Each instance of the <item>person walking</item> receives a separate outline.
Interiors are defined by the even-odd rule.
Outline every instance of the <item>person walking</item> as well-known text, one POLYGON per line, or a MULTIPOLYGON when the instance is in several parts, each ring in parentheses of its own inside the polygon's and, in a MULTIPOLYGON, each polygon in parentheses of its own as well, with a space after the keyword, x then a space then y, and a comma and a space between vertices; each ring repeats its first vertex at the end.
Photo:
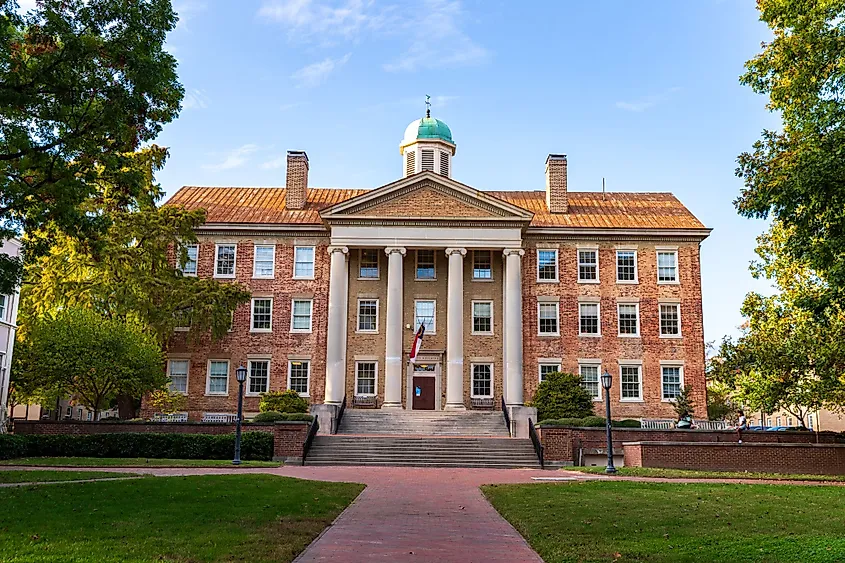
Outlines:
POLYGON ((739 413, 738 423, 736 429, 739 444, 742 444, 742 431, 746 430, 748 429, 747 420, 744 411, 740 410, 739 413))

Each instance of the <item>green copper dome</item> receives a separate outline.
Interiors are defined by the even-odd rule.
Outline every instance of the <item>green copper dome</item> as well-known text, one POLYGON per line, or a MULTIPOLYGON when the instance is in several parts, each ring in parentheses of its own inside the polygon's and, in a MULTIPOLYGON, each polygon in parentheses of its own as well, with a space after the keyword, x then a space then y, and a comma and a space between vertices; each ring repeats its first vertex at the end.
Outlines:
POLYGON ((406 128, 402 145, 405 146, 413 143, 418 140, 440 140, 448 143, 454 146, 451 130, 444 122, 438 119, 429 117, 424 117, 413 122, 406 128))

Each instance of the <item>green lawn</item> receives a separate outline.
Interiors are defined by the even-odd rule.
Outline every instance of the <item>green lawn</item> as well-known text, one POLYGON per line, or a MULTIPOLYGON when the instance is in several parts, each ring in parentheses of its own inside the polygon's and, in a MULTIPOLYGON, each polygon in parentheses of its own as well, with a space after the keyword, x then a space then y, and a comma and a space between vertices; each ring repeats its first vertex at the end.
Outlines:
POLYGON ((125 562, 179 561, 184 562, 215 561, 288 562, 304 549, 363 489, 363 485, 309 481, 268 475, 224 475, 220 476, 163 477, 134 480, 2 489, 0 496, 0 561, 7 563, 36 562, 125 562))
POLYGON ((485 495, 502 515, 520 532, 547 563, 627 562, 642 561, 661 563, 704 562, 845 562, 845 489, 835 486, 704 484, 581 481, 556 484, 496 485, 483 487, 485 495))
POLYGON ((134 474, 96 471, 66 471, 34 470, 30 471, 22 470, 0 470, 0 483, 48 482, 90 479, 104 479, 120 477, 134 476, 134 474))
MULTIPOLYGON (((845 475, 790 474, 742 472, 714 471, 707 471, 676 469, 646 468, 640 467, 623 467, 617 469, 617 475, 624 476, 671 478, 695 478, 740 479, 755 479, 801 481, 845 481, 845 475)), ((596 474, 605 474, 605 467, 568 466, 563 468, 565 470, 596 474)))
MULTIPOLYGON (((234 467, 230 460, 158 459, 136 458, 102 458, 80 457, 36 457, 32 458, 20 458, 0 461, 0 465, 43 466, 106 467, 225 467, 229 468, 234 467)), ((249 468, 264 467, 279 467, 282 463, 278 461, 244 461, 240 466, 249 468)))

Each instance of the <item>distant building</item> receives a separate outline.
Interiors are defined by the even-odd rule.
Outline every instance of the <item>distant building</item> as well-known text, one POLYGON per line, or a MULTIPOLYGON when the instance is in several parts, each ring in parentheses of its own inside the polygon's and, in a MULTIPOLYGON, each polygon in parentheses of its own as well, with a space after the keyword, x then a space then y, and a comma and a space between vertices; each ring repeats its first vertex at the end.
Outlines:
MULTIPOLYGON (((7 415, 10 378, 10 371, 17 327, 17 315, 20 297, 19 289, 12 294, 8 295, 0 294, 0 428, 4 428, 7 415)), ((0 253, 8 256, 19 257, 21 253, 21 243, 15 238, 0 242, 0 253)))

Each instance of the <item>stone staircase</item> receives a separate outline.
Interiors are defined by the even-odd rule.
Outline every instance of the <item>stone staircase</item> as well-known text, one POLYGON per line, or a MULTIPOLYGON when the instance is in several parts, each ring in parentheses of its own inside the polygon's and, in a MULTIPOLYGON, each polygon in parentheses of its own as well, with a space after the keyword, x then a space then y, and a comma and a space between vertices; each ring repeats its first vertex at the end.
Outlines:
POLYGON ((346 409, 337 434, 399 435, 404 436, 461 436, 484 437, 510 437, 501 411, 488 412, 468 411, 423 411, 346 409))

